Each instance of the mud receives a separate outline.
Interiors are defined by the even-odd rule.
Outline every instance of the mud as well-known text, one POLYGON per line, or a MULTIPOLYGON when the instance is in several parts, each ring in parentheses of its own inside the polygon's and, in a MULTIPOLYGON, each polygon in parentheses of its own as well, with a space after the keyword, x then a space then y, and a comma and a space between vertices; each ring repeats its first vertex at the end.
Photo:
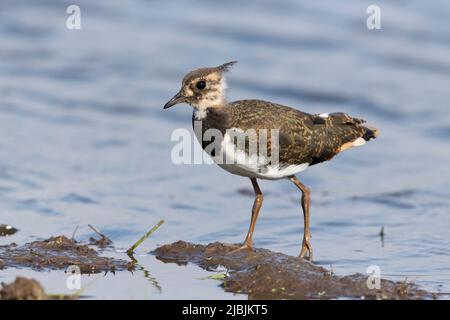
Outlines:
POLYGON ((249 299, 338 299, 342 298, 363 299, 431 299, 433 295, 420 289, 415 284, 404 282, 398 282, 382 279, 380 289, 368 289, 367 284, 367 275, 357 274, 346 276, 338 276, 334 275, 324 268, 298 258, 262 249, 256 249, 252 251, 240 251, 232 253, 239 246, 229 244, 213 243, 206 246, 179 241, 172 244, 161 246, 152 252, 160 261, 182 265, 193 263, 206 270, 213 271, 224 268, 228 271, 221 280, 221 284, 225 291, 236 293, 248 294, 249 299))
POLYGON ((75 300, 80 297, 77 295, 53 294, 47 294, 44 290, 41 284, 36 280, 18 276, 15 281, 9 284, 1 283, 0 286, 0 300, 75 300))
POLYGON ((22 277, 17 277, 15 281, 9 284, 1 283, 0 288, 0 300, 41 300, 48 299, 48 296, 39 282, 33 279, 29 279, 22 277))
POLYGON ((89 240, 89 244, 92 245, 97 246, 100 248, 104 249, 108 247, 110 248, 114 247, 112 246, 113 242, 108 237, 98 231, 96 228, 89 224, 88 226, 101 238, 97 239, 92 236, 89 240))
POLYGON ((103 249, 106 248, 112 248, 112 241, 108 238, 104 236, 103 236, 98 239, 91 237, 89 240, 89 244, 91 245, 98 246, 98 247, 103 249))
POLYGON ((10 267, 15 267, 19 268, 26 267, 37 270, 48 269, 65 269, 69 266, 76 265, 80 268, 81 273, 89 273, 112 272, 123 270, 133 271, 134 267, 134 263, 129 261, 100 256, 96 250, 87 245, 78 243, 74 240, 63 236, 57 236, 41 241, 34 241, 21 246, 14 243, 4 246, 0 246, 0 269, 10 267))
POLYGON ((0 224, 0 236, 7 236, 15 234, 15 233, 19 230, 9 225, 5 224, 0 224))

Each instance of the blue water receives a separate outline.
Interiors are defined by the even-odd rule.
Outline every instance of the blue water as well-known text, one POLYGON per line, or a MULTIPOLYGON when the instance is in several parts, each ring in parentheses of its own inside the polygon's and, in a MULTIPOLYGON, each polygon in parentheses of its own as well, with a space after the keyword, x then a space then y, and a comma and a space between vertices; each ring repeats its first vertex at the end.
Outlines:
MULTIPOLYGON (((87 298, 246 298, 222 292, 215 280, 199 280, 209 274, 193 266, 165 265, 146 253, 158 245, 178 240, 206 243, 214 241, 241 242, 247 230, 253 199, 237 191, 252 188, 248 179, 230 175, 214 165, 172 165, 170 135, 175 128, 191 128, 191 108, 183 104, 163 112, 162 105, 176 92, 185 73, 196 67, 213 66, 232 60, 239 61, 228 78, 230 100, 249 98, 267 99, 313 113, 341 111, 366 119, 381 130, 381 137, 365 146, 339 155, 330 162, 310 168, 298 177, 312 188, 312 240, 316 261, 338 274, 365 273, 368 266, 379 265, 383 277, 399 280, 408 279, 433 292, 450 292, 450 103, 450 6, 447 1, 378 1, 382 16, 382 30, 366 29, 366 9, 372 2, 363 0, 337 1, 140 1, 77 1, 82 13, 82 30, 68 30, 65 26, 69 1, 10 1, 0 1, 0 221, 21 229, 16 235, 0 239, 0 244, 19 243, 60 234, 70 235, 78 224, 77 239, 86 239, 93 234, 86 224, 94 225, 113 240, 117 248, 126 248, 162 218, 166 223, 139 248, 141 265, 151 274, 151 282, 143 271, 82 278, 87 298), (378 234, 384 225, 384 244, 378 234)), ((255 246, 297 255, 303 230, 298 191, 287 181, 263 182, 259 185, 267 195, 254 235, 255 246)), ((64 272, 38 272, 27 270, 6 269, 0 272, 0 281, 9 281, 19 274, 38 278, 49 292, 67 292, 64 272)))

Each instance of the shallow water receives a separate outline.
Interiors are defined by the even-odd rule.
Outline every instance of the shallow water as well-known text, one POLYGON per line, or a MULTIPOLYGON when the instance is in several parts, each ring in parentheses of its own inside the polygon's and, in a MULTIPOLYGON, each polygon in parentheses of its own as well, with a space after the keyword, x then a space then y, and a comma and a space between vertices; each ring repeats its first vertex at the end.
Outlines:
MULTIPOLYGON (((162 106, 179 88, 181 77, 193 67, 217 65, 230 60, 240 61, 228 78, 230 100, 249 98, 267 99, 315 113, 342 111, 364 118, 381 129, 380 138, 361 148, 341 154, 331 162, 310 168, 299 177, 312 188, 312 231, 316 262, 339 274, 364 273, 369 265, 378 265, 384 278, 412 281, 434 292, 450 292, 450 147, 450 89, 450 7, 447 1, 422 2, 416 1, 379 2, 382 12, 382 30, 370 31, 365 26, 367 1, 346 1, 344 5, 329 1, 237 1, 131 1, 128 7, 120 1, 78 1, 82 11, 82 30, 70 31, 65 28, 66 4, 56 0, 36 1, 1 1, 0 7, 0 221, 21 229, 14 236, 0 238, 0 245, 62 234, 70 236, 78 224, 77 239, 86 239, 93 234, 86 224, 91 224, 111 238, 117 247, 125 249, 162 218, 167 222, 138 249, 141 272, 83 277, 86 298, 246 298, 222 292, 215 280, 200 280, 209 274, 194 266, 165 265, 146 253, 159 244, 180 240, 204 243, 216 241, 242 242, 249 222, 252 199, 238 190, 252 188, 247 179, 233 176, 213 165, 172 165, 170 133, 177 128, 191 128, 191 107, 182 105, 163 112, 162 106), (378 233, 383 225, 385 234, 383 243, 378 233)), ((255 233, 255 246, 297 255, 303 230, 298 191, 288 181, 264 182, 260 184, 266 198, 255 233)), ((8 269, 0 272, 0 281, 10 281, 18 274, 36 277, 49 292, 67 292, 64 273, 8 269)))

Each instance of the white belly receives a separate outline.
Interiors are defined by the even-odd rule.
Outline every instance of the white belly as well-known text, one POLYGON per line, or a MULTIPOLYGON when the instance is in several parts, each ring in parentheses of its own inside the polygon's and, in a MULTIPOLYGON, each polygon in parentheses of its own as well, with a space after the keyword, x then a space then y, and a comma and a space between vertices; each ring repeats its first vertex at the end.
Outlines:
POLYGON ((279 163, 281 164, 271 165, 267 158, 254 155, 250 156, 245 153, 245 151, 237 149, 231 141, 230 136, 226 134, 221 144, 221 148, 220 153, 224 156, 219 159, 227 159, 221 163, 216 163, 225 170, 233 174, 253 178, 272 180, 282 179, 294 175, 307 169, 310 163, 305 163, 292 165, 279 163))
POLYGON ((309 165, 308 163, 297 165, 292 165, 272 167, 270 166, 266 167, 267 170, 264 170, 260 172, 251 167, 235 164, 217 164, 222 168, 227 171, 233 174, 247 177, 252 178, 256 178, 270 180, 276 180, 286 178, 306 170, 309 165))

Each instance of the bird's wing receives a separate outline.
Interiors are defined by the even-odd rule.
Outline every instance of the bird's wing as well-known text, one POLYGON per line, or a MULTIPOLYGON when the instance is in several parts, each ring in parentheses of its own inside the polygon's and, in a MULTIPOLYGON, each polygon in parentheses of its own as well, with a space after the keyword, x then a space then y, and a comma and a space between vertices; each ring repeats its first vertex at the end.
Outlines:
POLYGON ((344 113, 336 113, 317 115, 308 114, 289 107, 261 100, 241 100, 229 104, 229 128, 235 128, 245 131, 249 129, 254 129, 258 132, 262 129, 267 129, 267 148, 270 156, 272 140, 270 130, 279 129, 279 163, 287 165, 308 163, 311 165, 329 160, 341 151, 346 149, 359 138, 369 140, 377 136, 377 130, 364 125, 364 120, 351 117, 344 113))

